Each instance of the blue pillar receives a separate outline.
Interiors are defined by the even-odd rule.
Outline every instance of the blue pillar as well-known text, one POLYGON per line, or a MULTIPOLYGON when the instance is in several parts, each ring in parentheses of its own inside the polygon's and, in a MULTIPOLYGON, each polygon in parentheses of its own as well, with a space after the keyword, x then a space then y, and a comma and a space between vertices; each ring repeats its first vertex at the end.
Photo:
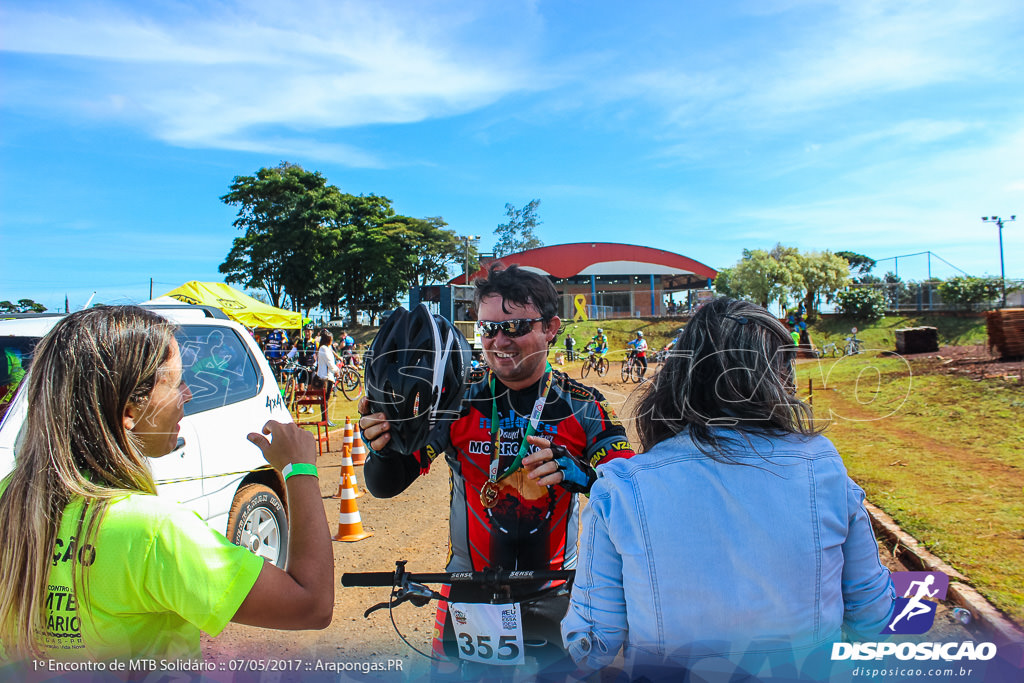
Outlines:
POLYGON ((653 316, 657 314, 656 306, 655 285, 655 279, 654 274, 650 274, 650 282, 651 294, 650 298, 651 302, 651 315, 653 316))
MULTIPOLYGON (((596 293, 596 276, 591 274, 591 306, 597 306, 596 293)), ((591 313, 595 312, 597 309, 592 309, 591 313)), ((588 316, 590 315, 588 312, 588 316)))
POLYGON ((444 285, 440 287, 440 315, 450 322, 452 322, 454 317, 452 287, 444 285))

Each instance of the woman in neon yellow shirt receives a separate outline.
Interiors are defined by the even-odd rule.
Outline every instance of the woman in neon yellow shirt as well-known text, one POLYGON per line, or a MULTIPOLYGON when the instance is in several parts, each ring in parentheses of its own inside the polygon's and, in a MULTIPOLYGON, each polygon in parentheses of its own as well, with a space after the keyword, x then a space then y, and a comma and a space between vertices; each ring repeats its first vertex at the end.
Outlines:
POLYGON ((200 629, 216 636, 229 621, 282 629, 324 628, 330 623, 333 607, 333 554, 314 464, 316 453, 310 432, 272 421, 248 437, 286 479, 290 524, 289 569, 282 570, 228 541, 186 508, 157 498, 147 459, 161 457, 174 449, 184 405, 192 396, 182 379, 181 359, 172 324, 154 313, 135 307, 96 307, 65 316, 38 345, 27 385, 29 408, 14 471, 0 483, 0 639, 0 662, 43 657, 66 660, 198 658, 200 629))

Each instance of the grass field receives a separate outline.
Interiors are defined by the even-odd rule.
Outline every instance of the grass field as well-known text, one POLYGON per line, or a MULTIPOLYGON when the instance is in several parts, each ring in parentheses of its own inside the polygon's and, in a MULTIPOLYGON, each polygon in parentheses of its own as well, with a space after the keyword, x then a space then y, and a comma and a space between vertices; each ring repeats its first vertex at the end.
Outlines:
MULTIPOLYGON (((973 586, 1018 623, 1024 624, 1024 434, 1019 421, 1024 408, 1024 388, 1021 384, 928 373, 924 365, 880 354, 878 350, 893 350, 893 329, 929 323, 939 328, 941 344, 985 344, 984 326, 978 319, 953 319, 885 321, 857 334, 877 351, 836 360, 799 362, 798 373, 801 395, 805 397, 812 382, 815 417, 828 423, 826 435, 836 444, 853 479, 865 489, 870 500, 891 515, 900 525, 935 554, 966 575, 973 586)), ((817 341, 849 333, 846 326, 811 330, 817 341)))

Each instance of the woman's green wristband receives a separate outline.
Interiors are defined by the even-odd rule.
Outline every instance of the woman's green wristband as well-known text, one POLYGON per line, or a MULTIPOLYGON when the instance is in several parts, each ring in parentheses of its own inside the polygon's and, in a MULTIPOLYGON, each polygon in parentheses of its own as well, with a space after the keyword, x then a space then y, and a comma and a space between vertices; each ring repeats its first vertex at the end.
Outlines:
POLYGON ((282 474, 286 482, 291 477, 297 475, 308 475, 318 477, 318 471, 315 465, 307 463, 290 463, 282 469, 282 474))

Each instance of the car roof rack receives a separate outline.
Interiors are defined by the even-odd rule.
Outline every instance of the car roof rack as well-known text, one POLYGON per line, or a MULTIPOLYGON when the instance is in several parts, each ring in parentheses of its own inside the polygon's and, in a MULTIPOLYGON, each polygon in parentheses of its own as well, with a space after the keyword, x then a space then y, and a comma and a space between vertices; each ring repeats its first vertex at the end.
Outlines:
POLYGON ((214 306, 186 304, 148 304, 141 306, 149 310, 202 310, 207 318, 212 318, 228 320, 231 319, 221 309, 214 306))
MULTIPOLYGON (((216 307, 208 305, 201 305, 183 304, 147 304, 139 306, 148 310, 177 310, 202 311, 205 317, 226 320, 231 320, 222 310, 216 307)), ((0 320, 13 319, 58 317, 67 315, 67 313, 61 312, 27 312, 23 313, 0 313, 0 320)))

